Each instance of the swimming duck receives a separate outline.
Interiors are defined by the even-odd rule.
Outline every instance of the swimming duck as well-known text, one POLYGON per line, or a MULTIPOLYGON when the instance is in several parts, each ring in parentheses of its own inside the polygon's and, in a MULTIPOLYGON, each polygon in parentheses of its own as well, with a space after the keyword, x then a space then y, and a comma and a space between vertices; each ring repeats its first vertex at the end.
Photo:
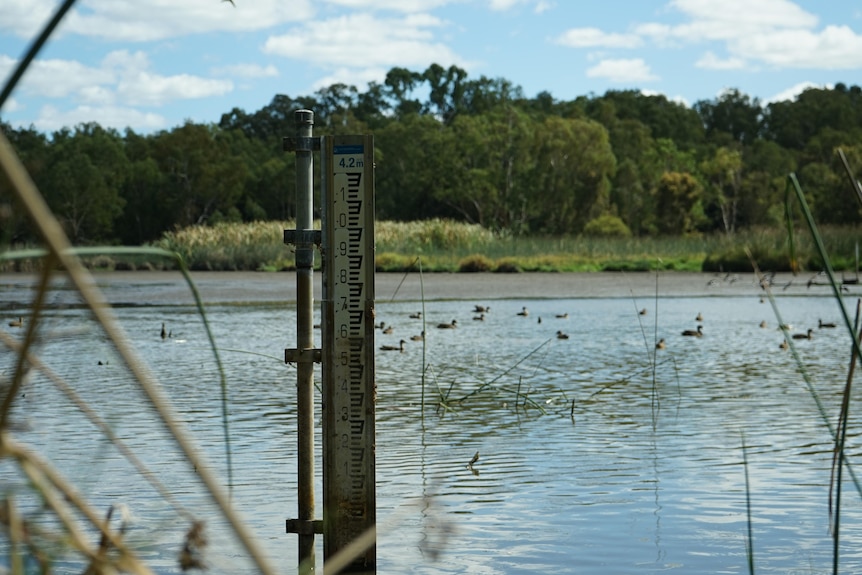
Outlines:
POLYGON ((641 308, 643 309, 639 310, 639 315, 647 315, 647 309, 645 308, 641 308))
POLYGON ((701 313, 698 313, 695 319, 696 321, 701 322, 703 321, 703 317, 701 313))
POLYGON ((457 322, 454 318, 450 323, 441 323, 436 326, 440 329, 453 329, 457 327, 457 322))
POLYGON ((702 325, 698 325, 696 330, 684 330, 682 333, 683 336, 688 336, 701 337, 703 334, 703 327, 702 325))
POLYGON ((556 318, 563 319, 567 319, 569 314, 566 312, 567 313, 557 314, 555 316, 556 318))
POLYGON ((760 328, 764 328, 768 327, 768 325, 766 321, 764 319, 760 324, 760 328))
POLYGON ((418 335, 414 335, 409 338, 413 341, 423 341, 425 337, 425 333, 424 330, 418 335))
POLYGON ((474 305, 474 312, 479 313, 486 313, 490 311, 490 306, 474 305))
POLYGON ((516 314, 516 315, 525 317, 529 315, 529 312, 525 306, 523 306, 521 311, 516 314))
POLYGON ((409 315, 409 318, 414 319, 421 319, 421 312, 417 312, 409 315))
POLYGON ((389 334, 393 333, 393 326, 390 325, 385 328, 383 328, 382 333, 385 334, 389 334))
POLYGON ((380 346, 380 350, 387 351, 398 351, 403 352, 404 348, 405 340, 401 339, 398 346, 384 345, 380 346))
POLYGON ((813 335, 814 331, 813 329, 808 329, 806 334, 794 334, 792 335, 793 339, 801 340, 802 339, 813 339, 813 335))
POLYGON ((786 339, 779 344, 780 349, 787 350, 789 347, 789 345, 786 339))
POLYGON ((561 331, 557 331, 556 334, 557 339, 569 339, 569 335, 564 333, 561 331))
POLYGON ((481 314, 472 318, 472 319, 476 321, 483 321, 485 320, 484 313, 481 314))
POLYGON ((20 317, 16 320, 10 321, 8 324, 9 327, 23 327, 24 322, 23 317, 20 317))
POLYGON ((161 324, 161 328, 160 335, 161 339, 166 339, 167 337, 167 332, 165 327, 165 323, 164 322, 161 324))
POLYGON ((836 324, 832 322, 824 322, 821 320, 823 319, 819 320, 819 325, 818 327, 822 329, 825 328, 835 328, 836 324))
POLYGON ((661 338, 655 345, 656 349, 665 349, 666 347, 666 343, 664 338, 661 338))

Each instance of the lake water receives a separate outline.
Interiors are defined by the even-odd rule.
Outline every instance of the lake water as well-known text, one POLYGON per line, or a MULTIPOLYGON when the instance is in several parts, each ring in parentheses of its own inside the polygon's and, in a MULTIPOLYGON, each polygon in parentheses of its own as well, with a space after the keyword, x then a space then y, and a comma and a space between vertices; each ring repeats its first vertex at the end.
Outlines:
MULTIPOLYGON (((424 308, 415 286, 378 288, 377 318, 395 327, 391 336, 377 332, 376 346, 408 340, 404 351, 377 353, 377 433, 378 573, 459 573, 747 573, 746 469, 741 446, 746 443, 755 568, 758 573, 830 573, 833 565, 827 506, 833 439, 802 372, 807 374, 829 421, 835 425, 849 365, 850 341, 846 328, 818 329, 818 320, 841 322, 839 306, 825 288, 775 288, 780 317, 798 333, 814 328, 813 340, 794 340, 800 363, 778 346, 783 337, 772 307, 749 277, 725 289, 696 275, 680 296, 680 279, 671 274, 643 281, 653 289, 559 297, 551 286, 557 276, 534 275, 534 288, 556 297, 514 297, 490 284, 474 286, 470 296, 425 300, 425 408, 422 404, 423 344, 408 339, 422 330, 422 321, 408 317, 424 308), (473 304, 491 305, 483 321, 474 320, 473 304), (701 338, 680 335, 700 323, 705 329, 701 338), (460 326, 453 331, 434 327, 455 318, 460 326), (471 471, 467 464, 478 450, 480 457, 471 471), (666 339, 667 349, 655 350, 658 338, 666 339), (445 395, 447 410, 436 404, 445 395), (515 315, 526 305, 528 317, 515 315)), ((57 285, 44 319, 36 352, 82 396, 168 487, 176 503, 168 504, 45 376, 33 373, 14 408, 15 436, 49 459, 100 511, 121 502, 131 515, 127 539, 158 573, 178 572, 176 557, 189 524, 178 507, 205 521, 210 542, 205 557, 212 573, 253 573, 253 568, 165 432, 89 313, 74 304, 75 296, 57 285)), ((295 347, 295 305, 234 296, 231 303, 213 303, 206 308, 227 374, 234 481, 233 500, 280 574, 296 572, 296 537, 285 533, 285 519, 296 516, 295 371, 280 360, 286 347, 295 347)), ((138 353, 149 365, 214 470, 226 478, 218 375, 199 315, 185 298, 127 298, 114 311, 138 353), (173 337, 158 337, 163 321, 173 337)), ((841 514, 840 572, 862 572, 862 497, 845 472, 841 514)), ((9 319, 23 313, 31 295, 27 282, 7 275, 0 284, 0 304, 9 319)), ((0 482, 31 515, 38 506, 13 464, 0 462, 0 482)), ((860 453, 858 408, 852 402, 847 453, 852 465, 860 453)), ((56 572, 81 573, 81 563, 61 555, 56 572)), ((0 350, 0 375, 9 376, 15 356, 0 350)), ((858 295, 849 292, 844 301, 853 316, 858 295)), ((134 289, 109 284, 114 296, 134 289)), ((0 328, 22 338, 5 320, 0 328)), ((322 493, 318 476, 318 511, 321 515, 322 493)), ((241 294, 243 283, 227 286, 241 294)))

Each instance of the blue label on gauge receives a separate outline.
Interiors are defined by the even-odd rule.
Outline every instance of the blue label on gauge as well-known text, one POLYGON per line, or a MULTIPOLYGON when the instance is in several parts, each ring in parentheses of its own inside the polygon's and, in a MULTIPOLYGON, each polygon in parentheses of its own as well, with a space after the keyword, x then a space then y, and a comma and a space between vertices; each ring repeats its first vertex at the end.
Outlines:
POLYGON ((333 146, 333 154, 364 154, 364 145, 360 144, 352 144, 350 145, 339 145, 333 146))

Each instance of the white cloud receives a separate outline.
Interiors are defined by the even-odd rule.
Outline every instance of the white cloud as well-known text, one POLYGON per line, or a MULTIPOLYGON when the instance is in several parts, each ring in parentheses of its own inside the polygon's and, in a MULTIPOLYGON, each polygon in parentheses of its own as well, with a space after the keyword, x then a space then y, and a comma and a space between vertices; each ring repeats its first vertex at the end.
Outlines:
POLYGON ((680 95, 673 96, 669 96, 661 92, 653 90, 645 89, 641 89, 640 91, 643 95, 648 96, 664 96, 668 100, 686 107, 690 108, 691 106, 687 99, 680 95))
POLYGON ((317 80, 313 85, 313 89, 317 90, 331 86, 335 84, 340 83, 350 86, 355 86, 362 91, 367 84, 373 81, 381 83, 385 80, 388 69, 382 68, 366 68, 358 69, 346 67, 335 69, 331 74, 317 80))
POLYGON ((731 57, 721 61, 709 51, 699 60, 698 65, 705 68, 720 69, 741 69, 749 62, 757 62, 780 68, 853 69, 862 66, 862 36, 846 26, 827 26, 818 32, 818 18, 789 0, 759 0, 755 3, 748 0, 672 0, 670 5, 689 17, 690 21, 678 26, 666 27, 657 24, 653 32, 667 35, 687 43, 699 43, 705 41, 722 41, 731 57))
POLYGON ((90 67, 76 61, 55 59, 33 60, 15 90, 30 95, 53 98, 63 98, 75 95, 88 88, 110 84, 114 78, 113 74, 108 70, 90 67))
POLYGON ((235 0, 234 4, 212 0, 140 0, 131 2, 124 0, 82 0, 81 6, 68 14, 62 25, 62 32, 129 42, 145 42, 200 33, 222 31, 237 32, 267 29, 284 23, 301 21, 311 18, 314 13, 310 0, 259 0, 247 1, 235 0))
POLYGON ((42 132, 53 132, 65 127, 75 126, 84 123, 95 121, 102 126, 120 128, 130 127, 139 131, 150 131, 167 127, 167 121, 161 115, 143 112, 135 109, 115 106, 101 106, 97 108, 89 106, 82 106, 66 111, 61 111, 52 106, 44 106, 40 111, 38 118, 32 124, 42 132))
POLYGON ((515 5, 523 2, 526 0, 489 0, 489 5, 492 10, 497 11, 505 11, 511 8, 515 5))
MULTIPOLYGON (((113 105, 120 101, 128 105, 160 106, 175 100, 192 99, 224 94, 233 90, 233 83, 228 80, 215 80, 187 74, 163 76, 151 72, 149 58, 141 51, 132 53, 121 50, 109 53, 98 67, 90 67, 76 61, 55 59, 35 60, 28 69, 17 89, 30 96, 58 99, 68 98, 86 105, 113 105)), ((14 61, 5 57, 0 59, 0 70, 13 67, 14 61)))
MULTIPOLYGON (((555 39, 558 44, 579 48, 625 49, 638 47, 646 40, 655 47, 683 49, 692 45, 708 43, 710 47, 695 61, 698 68, 714 70, 751 70, 763 64, 777 69, 796 68, 825 69, 862 69, 862 35, 846 25, 830 25, 818 30, 819 21, 817 16, 808 12, 790 0, 670 0, 668 7, 681 13, 685 21, 673 25, 661 22, 644 22, 633 25, 628 33, 615 33, 593 28, 574 28, 555 39), (717 56, 723 51, 727 56, 717 56)), ((604 75, 604 68, 597 68, 593 73, 604 75)))
POLYGON ((24 106, 22 105, 14 98, 9 97, 4 103, 2 109, 0 112, 10 113, 22 110, 24 109, 24 106))
POLYGON ((862 35, 857 34, 847 26, 829 26, 817 34, 806 30, 785 30, 757 36, 738 38, 731 46, 732 52, 781 68, 853 69, 862 67, 862 35))
POLYGON ((678 34, 696 33, 706 34, 706 38, 713 39, 736 37, 745 29, 811 28, 817 26, 818 20, 816 16, 805 11, 792 1, 788 0, 671 0, 669 5, 691 18, 692 24, 675 28, 678 34))
POLYGON ((110 52, 103 60, 102 67, 112 74, 111 82, 118 100, 128 105, 161 106, 176 100, 193 99, 222 95, 233 90, 233 83, 228 80, 215 80, 187 74, 180 74, 168 76, 151 73, 149 59, 143 51, 131 53, 125 50, 110 52))
POLYGON ((140 71, 134 74, 127 75, 121 79, 117 86, 116 91, 120 100, 130 105, 153 106, 161 106, 176 100, 195 99, 222 95, 233 90, 233 82, 226 80, 213 80, 185 74, 169 76, 161 76, 144 71, 140 71))
POLYGON ((0 31, 9 32, 23 38, 29 39, 37 35, 56 10, 58 2, 51 0, 3 0, 3 16, 0 20, 0 31))
POLYGON ((722 59, 717 56, 711 51, 707 51, 696 63, 696 67, 715 70, 737 70, 744 69, 747 64, 744 59, 734 57, 722 59))
POLYGON ((230 76, 244 78, 254 78, 277 77, 279 74, 278 69, 273 65, 262 66, 258 64, 237 64, 213 68, 212 72, 216 75, 223 76, 230 76))
POLYGON ((549 9, 554 5, 546 0, 488 0, 488 5, 491 10, 500 12, 507 11, 520 4, 534 4, 533 12, 540 14, 549 9))
POLYGON ((326 3, 343 7, 366 10, 386 10, 397 11, 405 13, 425 12, 452 3, 452 0, 325 0, 326 3))
POLYGON ((794 101, 801 93, 810 88, 827 89, 833 89, 835 85, 829 84, 825 85, 821 84, 816 84, 812 82, 806 81, 797 84, 763 101, 764 105, 775 102, 784 101, 794 101))
POLYGON ((596 28, 574 28, 568 30, 555 39, 556 44, 577 48, 586 47, 627 48, 635 48, 642 44, 642 40, 639 36, 632 34, 628 34, 608 33, 596 28))
POLYGON ((271 37, 266 41, 263 49, 265 53, 309 61, 332 69, 343 68, 370 68, 399 66, 408 67, 436 62, 444 66, 464 63, 446 45, 434 41, 432 30, 443 25, 443 21, 427 15, 416 15, 392 19, 378 19, 368 14, 354 14, 333 19, 308 22, 302 27, 289 30, 286 34, 271 37))
POLYGON ((649 66, 645 63, 643 59, 638 58, 636 59, 610 59, 602 60, 596 65, 587 70, 587 76, 594 78, 604 78, 616 83, 634 83, 654 81, 660 79, 652 73, 649 66))

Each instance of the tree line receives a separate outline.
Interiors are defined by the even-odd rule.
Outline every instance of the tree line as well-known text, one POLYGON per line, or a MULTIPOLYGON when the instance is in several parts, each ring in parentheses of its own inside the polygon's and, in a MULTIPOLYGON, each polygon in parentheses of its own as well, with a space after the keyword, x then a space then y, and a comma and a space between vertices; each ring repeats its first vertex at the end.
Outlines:
MULTIPOLYGON (((215 124, 186 123, 148 136, 87 123, 48 134, 0 123, 48 203, 76 244, 115 243, 135 246, 158 239, 167 229, 225 221, 285 220, 294 217, 294 155, 282 150, 282 137, 295 135, 294 111, 307 108, 315 111, 315 134, 374 134, 377 218, 401 221, 450 217, 510 234, 601 234, 666 235, 719 232, 729 234, 744 228, 775 225, 783 220, 786 178, 795 171, 817 220, 824 225, 858 223, 861 213, 836 150, 842 148, 852 167, 862 167, 862 88, 839 83, 830 89, 810 88, 793 100, 764 104, 734 89, 690 106, 637 91, 612 91, 561 102, 545 91, 531 98, 506 79, 470 78, 463 69, 432 65, 422 73, 393 67, 383 83, 370 82, 365 91, 337 83, 306 96, 276 95, 267 106, 250 113, 234 107, 215 124)), ((13 244, 37 241, 4 176, 0 173, 0 242, 13 244)))

